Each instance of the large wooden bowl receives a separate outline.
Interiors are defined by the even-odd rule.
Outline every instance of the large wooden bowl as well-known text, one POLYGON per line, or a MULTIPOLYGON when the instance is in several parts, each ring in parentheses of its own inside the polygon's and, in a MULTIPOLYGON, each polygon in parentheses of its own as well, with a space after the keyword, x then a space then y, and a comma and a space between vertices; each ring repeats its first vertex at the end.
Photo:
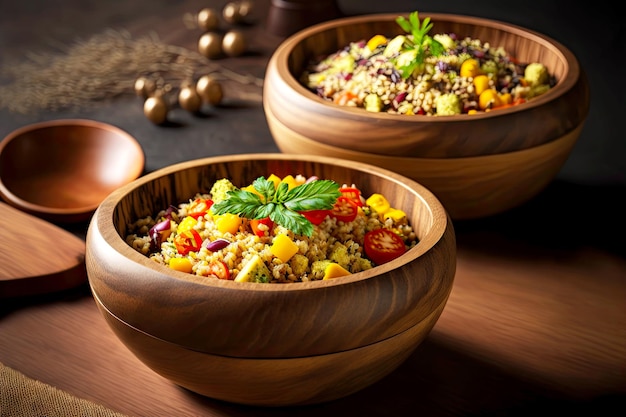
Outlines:
POLYGON ((431 34, 454 32, 460 37, 469 36, 490 42, 493 46, 502 46, 523 63, 542 62, 559 81, 550 91, 524 104, 481 114, 429 117, 367 112, 363 109, 339 106, 322 99, 302 85, 298 79, 309 61, 342 48, 352 41, 367 39, 376 34, 392 36, 403 32, 395 21, 399 14, 375 14, 338 19, 316 25, 298 32, 285 40, 276 50, 268 63, 264 87, 264 106, 268 120, 272 119, 281 124, 290 134, 303 136, 313 141, 350 150, 380 155, 425 158, 460 158, 513 152, 541 145, 569 134, 585 122, 589 107, 589 94, 587 80, 574 54, 559 42, 541 34, 507 23, 468 16, 430 13, 420 13, 420 18, 430 17, 434 25, 431 34))
POLYGON ((118 127, 94 120, 80 119, 63 119, 35 123, 21 127, 9 133, 0 143, 0 196, 9 204, 23 211, 51 221, 67 223, 88 220, 105 197, 115 189, 136 179, 143 173, 145 158, 142 147, 133 136, 118 127))
POLYGON ((455 235, 450 218, 437 198, 419 183, 390 171, 358 162, 331 158, 277 154, 246 154, 208 158, 178 164, 149 174, 114 192, 100 205, 89 225, 86 244, 86 263, 89 282, 98 306, 122 342, 153 370, 180 385, 207 396, 239 403, 266 405, 282 405, 320 402, 344 396, 376 381, 397 367, 427 335, 442 311, 452 288, 456 265, 455 235), (226 177, 238 184, 247 184, 256 178, 272 173, 281 176, 297 173, 331 179, 341 183, 358 184, 365 193, 379 192, 389 197, 392 205, 406 212, 420 240, 418 245, 399 258, 370 270, 333 280, 288 284, 258 284, 220 280, 208 281, 202 277, 175 271, 158 264, 137 252, 124 241, 128 224, 171 204, 186 201, 197 192, 208 191, 216 180, 226 177), (255 389, 247 389, 252 381, 255 389))
POLYGON ((299 154, 303 153, 325 156, 331 156, 376 165, 399 173, 420 182, 434 193, 444 206, 454 221, 481 218, 501 213, 518 206, 530 200, 542 191, 556 176, 568 158, 582 129, 582 124, 561 137, 547 143, 519 151, 490 155, 460 158, 423 158, 382 155, 356 151, 326 144, 293 132, 270 114, 267 119, 275 141, 279 149, 284 153, 299 154))

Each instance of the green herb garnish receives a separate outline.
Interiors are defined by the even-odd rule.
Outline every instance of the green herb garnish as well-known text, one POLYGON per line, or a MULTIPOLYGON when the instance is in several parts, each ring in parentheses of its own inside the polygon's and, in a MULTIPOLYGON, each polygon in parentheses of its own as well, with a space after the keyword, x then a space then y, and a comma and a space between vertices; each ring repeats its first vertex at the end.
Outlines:
POLYGON ((429 36, 428 32, 432 29, 433 25, 427 16, 421 23, 417 11, 410 13, 408 20, 404 16, 400 16, 395 20, 401 28, 411 35, 405 39, 403 51, 412 55, 408 63, 403 63, 399 69, 402 73, 404 79, 408 78, 417 69, 423 66, 427 56, 441 56, 445 51, 445 47, 438 41, 429 36))
POLYGON ((227 213, 236 214, 249 219, 260 219, 268 217, 273 221, 299 235, 311 236, 314 228, 311 222, 298 212, 312 210, 326 210, 331 209, 340 195, 339 185, 331 180, 315 180, 289 189, 288 183, 280 183, 277 189, 272 181, 259 176, 253 183, 253 187, 259 194, 239 189, 227 191, 227 198, 213 205, 211 211, 218 215, 227 213))

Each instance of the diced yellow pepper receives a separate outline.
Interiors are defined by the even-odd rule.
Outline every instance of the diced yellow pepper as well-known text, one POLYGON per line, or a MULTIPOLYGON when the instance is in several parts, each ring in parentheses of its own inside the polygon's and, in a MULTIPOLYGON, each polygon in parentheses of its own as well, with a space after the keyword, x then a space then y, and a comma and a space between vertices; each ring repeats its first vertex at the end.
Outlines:
POLYGON ((325 269, 324 272, 323 280, 326 280, 339 277, 346 276, 351 274, 350 272, 338 264, 333 262, 328 264, 325 269))
POLYGON ((190 260, 186 258, 171 258, 169 262, 169 267, 172 269, 183 272, 187 273, 191 273, 192 271, 192 264, 190 260))
POLYGON ((481 73, 480 68, 479 62, 476 60, 471 58, 466 60, 461 64, 460 71, 460 77, 475 77, 481 73))
POLYGON ((250 192, 258 195, 261 196, 261 194, 255 189, 253 185, 248 185, 250 186, 243 187, 242 190, 250 192))
POLYGON ((369 39, 371 40, 367 41, 367 48, 371 51, 373 51, 379 46, 387 43, 387 38, 382 35, 378 34, 369 39))
POLYGON ((214 217, 216 226, 219 231, 223 233, 227 233, 236 234, 241 226, 243 219, 235 214, 229 213, 225 213, 214 217))
POLYGON ((497 91, 491 89, 487 89, 480 94, 479 99, 479 107, 484 110, 500 106, 502 103, 497 91))
POLYGON ((283 262, 286 262, 293 256, 298 252, 298 247, 286 234, 280 234, 274 238, 273 243, 270 249, 271 253, 278 258, 283 262))
POLYGON ((376 211, 381 216, 391 208, 390 204, 386 198, 382 194, 374 193, 366 200, 366 204, 376 211))
POLYGON ((511 94, 509 93, 505 93, 500 95, 500 100, 501 98, 502 105, 512 104, 513 100, 513 98, 511 94))
POLYGON ((288 185, 289 189, 291 189, 297 186, 298 184, 294 177, 292 175, 288 175, 284 177, 281 182, 285 183, 288 185))
POLYGON ((183 219, 183 221, 178 225, 177 229, 177 233, 182 233, 189 230, 193 229, 196 224, 197 224, 197 220, 194 217, 188 216, 183 219))
POLYGON ((383 218, 386 220, 387 219, 391 219, 395 222, 399 222, 400 221, 404 218, 406 218, 406 213, 399 209, 391 208, 383 214, 383 218))
POLYGON ((473 78, 473 84, 475 88, 476 94, 479 95, 484 91, 489 88, 489 77, 486 75, 478 75, 473 78))
POLYGON ((281 182, 281 178, 274 174, 272 174, 266 179, 273 182, 275 186, 275 188, 278 188, 279 183, 281 182))

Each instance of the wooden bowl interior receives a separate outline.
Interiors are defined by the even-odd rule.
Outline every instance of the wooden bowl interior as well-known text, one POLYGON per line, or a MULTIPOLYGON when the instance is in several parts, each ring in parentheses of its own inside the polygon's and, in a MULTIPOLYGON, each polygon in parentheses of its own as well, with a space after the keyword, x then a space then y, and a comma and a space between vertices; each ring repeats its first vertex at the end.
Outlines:
POLYGON ((0 145, 0 192, 8 203, 29 212, 55 218, 65 219, 90 215, 110 192, 140 176, 144 168, 144 157, 143 150, 135 139, 127 133, 113 126, 86 120, 68 120, 39 123, 17 130, 8 135, 0 145))
POLYGON ((299 357, 347 350, 377 342, 403 332, 428 317, 434 308, 446 300, 451 290, 456 267, 454 230, 445 209, 432 193, 416 182, 389 171, 357 162, 305 155, 265 154, 243 154, 203 159, 175 165, 147 175, 113 192, 101 205, 92 220, 87 237, 86 264, 92 291, 112 313, 127 324, 160 339, 198 351, 234 357, 299 357), (365 194, 379 192, 388 197, 392 205, 406 212, 420 240, 419 244, 397 259, 369 270, 333 280, 271 285, 233 282, 178 272, 156 263, 131 248, 124 240, 131 222, 188 199, 198 192, 208 191, 216 180, 229 177, 236 185, 245 186, 260 176, 268 176, 273 173, 279 176, 299 174, 331 179, 340 183, 357 184, 365 194))

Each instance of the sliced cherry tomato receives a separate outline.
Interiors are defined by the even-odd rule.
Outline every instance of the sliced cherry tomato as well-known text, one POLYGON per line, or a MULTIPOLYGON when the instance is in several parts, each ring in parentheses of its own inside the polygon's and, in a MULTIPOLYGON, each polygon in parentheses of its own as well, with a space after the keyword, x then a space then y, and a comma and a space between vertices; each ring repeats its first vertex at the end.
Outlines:
POLYGON ((201 216, 205 215, 209 210, 213 204, 213 201, 210 199, 197 198, 192 202, 189 205, 187 209, 187 215, 197 219, 201 216))
POLYGON ((215 260, 210 262, 209 267, 210 273, 214 275, 220 279, 228 280, 232 277, 229 269, 226 263, 220 260, 215 260))
POLYGON ((200 250, 202 243, 202 239, 200 235, 197 230, 193 229, 189 229, 182 232, 175 237, 174 242, 177 250, 180 254, 185 255, 192 251, 196 251, 200 250))
POLYGON ((366 233, 364 237, 364 250, 368 258, 378 265, 391 261, 406 252, 406 247, 404 242, 400 236, 389 229, 381 228, 366 233))
POLYGON ((269 234, 275 223, 268 217, 260 219, 253 219, 249 221, 253 233, 259 237, 263 237, 269 234), (266 231, 264 226, 268 227, 266 231), (263 225, 261 228, 258 226, 263 225))
POLYGON ((305 211, 299 212, 313 224, 315 225, 319 225, 330 213, 331 215, 331 210, 307 210, 309 211, 305 211))
POLYGON ((362 207, 363 206, 363 202, 361 199, 361 194, 360 190, 354 187, 343 187, 339 189, 339 190, 342 195, 352 200, 358 207, 362 207))
POLYGON ((332 209, 331 214, 334 217, 339 221, 342 221, 346 223, 352 222, 355 219, 358 212, 358 206, 351 200, 353 199, 343 196, 339 196, 337 200, 332 209))

